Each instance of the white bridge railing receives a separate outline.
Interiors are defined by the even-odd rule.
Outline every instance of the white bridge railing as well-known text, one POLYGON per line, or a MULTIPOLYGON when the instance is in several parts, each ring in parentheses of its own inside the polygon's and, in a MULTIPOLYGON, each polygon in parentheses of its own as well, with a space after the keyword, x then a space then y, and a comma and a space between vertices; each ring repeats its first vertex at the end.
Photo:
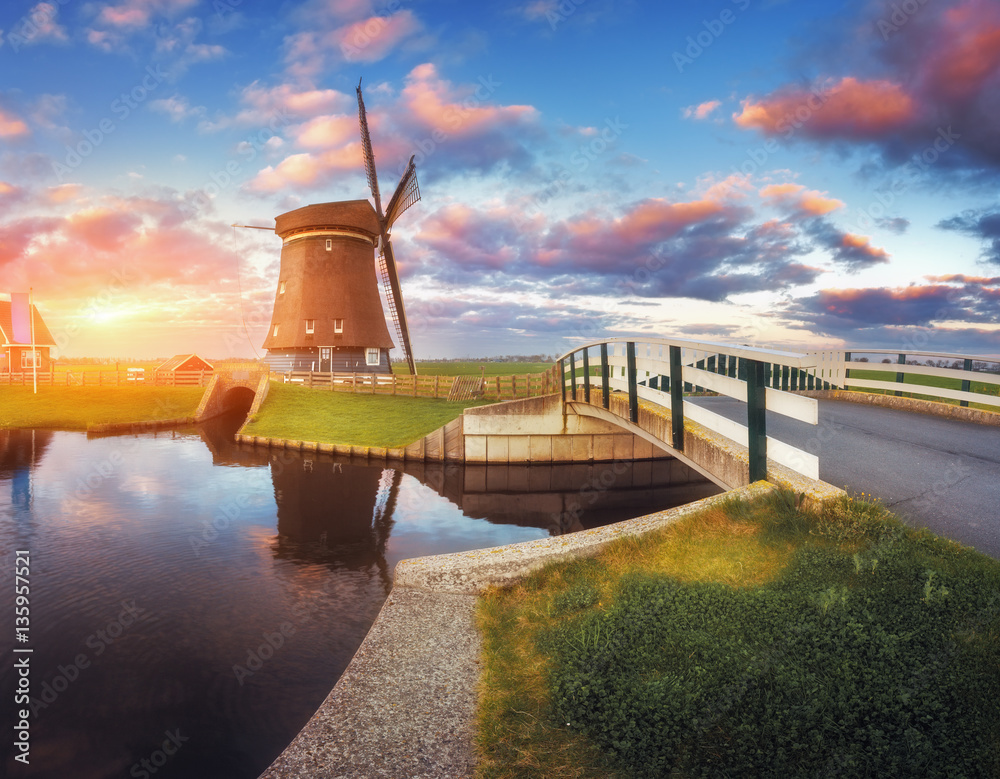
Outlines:
POLYGON ((736 345, 678 339, 610 339, 581 346, 560 358, 558 366, 563 378, 563 399, 569 389, 575 399, 578 385, 583 390, 585 402, 591 402, 591 387, 601 388, 603 408, 610 409, 610 391, 617 390, 628 393, 630 422, 639 423, 639 397, 671 409, 672 440, 663 442, 677 451, 683 451, 685 417, 749 449, 749 481, 766 479, 768 458, 812 479, 819 479, 818 457, 767 435, 765 411, 769 410, 814 425, 818 422, 818 401, 790 392, 794 389, 830 389, 832 384, 811 355, 736 345), (683 398, 685 392, 705 390, 734 398, 747 405, 747 424, 740 424, 683 398))
POLYGON ((1000 408, 1000 357, 987 357, 924 351, 902 351, 859 348, 855 351, 822 350, 807 352, 822 368, 830 383, 842 388, 881 390, 899 396, 905 393, 933 399, 957 400, 963 408, 973 403, 1000 408), (860 354, 865 362, 857 360, 860 354), (884 374, 874 377, 870 373, 884 374))
POLYGON ((647 399, 671 410, 672 440, 663 442, 683 452, 683 423, 686 417, 750 450, 750 481, 766 478, 767 457, 809 478, 818 478, 818 457, 767 435, 765 411, 771 411, 811 424, 817 424, 818 401, 793 392, 849 388, 913 394, 936 400, 957 401, 963 406, 975 403, 1000 409, 1000 357, 981 357, 921 351, 869 350, 817 350, 801 353, 685 339, 638 339, 616 338, 586 344, 561 356, 557 370, 563 377, 563 397, 581 387, 588 403, 592 386, 602 388, 603 406, 608 409, 612 390, 628 393, 630 422, 638 423, 638 398, 647 399), (747 404, 747 424, 742 425, 683 398, 685 394, 706 391, 728 396, 747 404), (860 354, 867 362, 857 361, 860 354))

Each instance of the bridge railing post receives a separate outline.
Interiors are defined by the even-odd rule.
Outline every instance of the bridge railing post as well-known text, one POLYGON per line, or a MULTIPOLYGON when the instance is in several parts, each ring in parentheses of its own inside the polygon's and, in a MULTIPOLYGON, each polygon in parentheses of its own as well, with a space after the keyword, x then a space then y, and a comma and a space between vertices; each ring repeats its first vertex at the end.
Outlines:
POLYGON ((636 355, 634 342, 626 342, 627 373, 629 406, 629 415, 631 423, 638 423, 638 406, 637 383, 636 355))
POLYGON ((767 366, 758 360, 743 360, 746 367, 749 464, 749 483, 767 479, 766 429, 766 406, 767 366))
POLYGON ((577 385, 575 361, 575 353, 570 353, 570 360, 571 385, 572 391, 572 400, 576 401, 576 393, 577 385))
MULTIPOLYGON (((964 392, 971 392, 971 381, 968 379, 963 379, 961 383, 961 390, 964 392)), ((971 358, 964 358, 963 369, 967 372, 971 372, 973 367, 973 362, 971 358)), ((968 407, 970 401, 966 400, 962 400, 959 404, 963 407, 968 407)))
POLYGON ((672 433, 672 447, 678 451, 683 451, 684 435, 683 388, 681 350, 679 346, 669 345, 669 354, 670 386, 672 433))
POLYGON ((602 386, 602 404, 605 409, 610 409, 610 377, 608 353, 608 344, 603 342, 600 346, 602 386))
POLYGON ((584 398, 585 402, 590 403, 591 397, 590 371, 589 358, 589 348, 585 347, 583 351, 583 370, 584 392, 584 398))
POLYGON ((558 362, 558 372, 562 403, 565 404, 566 400, 565 368, 564 360, 560 359, 558 362))

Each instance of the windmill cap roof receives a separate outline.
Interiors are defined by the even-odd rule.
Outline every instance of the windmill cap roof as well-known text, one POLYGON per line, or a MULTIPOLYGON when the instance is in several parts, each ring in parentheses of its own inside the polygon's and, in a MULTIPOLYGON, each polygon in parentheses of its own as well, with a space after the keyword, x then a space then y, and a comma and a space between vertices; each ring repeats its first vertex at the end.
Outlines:
POLYGON ((276 219, 275 233, 284 238, 288 234, 308 228, 333 228, 349 229, 369 234, 374 240, 380 233, 378 218, 372 205, 369 200, 351 200, 308 205, 280 215, 276 219))

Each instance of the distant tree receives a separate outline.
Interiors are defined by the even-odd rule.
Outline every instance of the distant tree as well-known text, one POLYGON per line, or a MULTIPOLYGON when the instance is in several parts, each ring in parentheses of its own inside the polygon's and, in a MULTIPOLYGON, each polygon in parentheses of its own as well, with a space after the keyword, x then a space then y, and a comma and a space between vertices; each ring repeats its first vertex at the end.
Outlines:
POLYGON ((884 364, 890 364, 891 362, 892 361, 888 358, 884 358, 881 362, 884 364))

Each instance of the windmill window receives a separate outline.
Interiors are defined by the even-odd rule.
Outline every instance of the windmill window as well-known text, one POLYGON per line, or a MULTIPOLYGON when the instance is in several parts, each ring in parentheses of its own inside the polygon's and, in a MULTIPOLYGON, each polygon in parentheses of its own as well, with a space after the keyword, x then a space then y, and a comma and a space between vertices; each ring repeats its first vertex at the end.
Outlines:
POLYGON ((342 333, 343 331, 344 319, 334 319, 334 333, 342 333))
POLYGON ((332 251, 332 239, 327 238, 325 243, 325 247, 326 251, 332 251))
POLYGON ((366 348, 366 363, 371 366, 378 365, 380 360, 380 350, 377 348, 366 348))
POLYGON ((305 322, 306 333, 310 334, 314 333, 315 327, 315 319, 306 319, 305 322))
POLYGON ((285 294, 286 288, 286 282, 284 281, 280 281, 279 284, 279 294, 281 295, 285 294))
POLYGON ((276 337, 278 335, 279 329, 279 325, 275 324, 273 327, 272 333, 272 337, 276 337))

